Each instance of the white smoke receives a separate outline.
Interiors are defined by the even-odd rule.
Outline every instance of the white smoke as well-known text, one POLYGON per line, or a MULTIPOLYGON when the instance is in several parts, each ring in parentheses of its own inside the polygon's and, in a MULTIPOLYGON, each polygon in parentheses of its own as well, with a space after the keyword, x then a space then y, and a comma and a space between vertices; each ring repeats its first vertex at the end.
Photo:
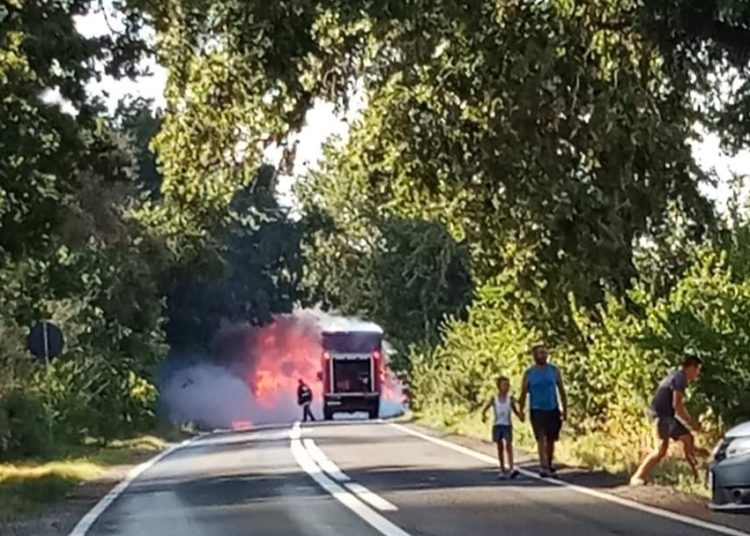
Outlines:
POLYGON ((298 310, 294 315, 310 315, 316 319, 319 327, 322 331, 336 332, 341 331, 358 331, 383 333, 382 329, 378 324, 354 317, 349 317, 333 315, 317 310, 298 310))
MULTIPOLYGON (((203 429, 224 429, 246 425, 277 424, 291 423, 302 416, 296 401, 296 378, 301 377, 311 385, 315 394, 312 409, 317 418, 322 418, 322 386, 315 375, 320 369, 320 331, 382 331, 379 325, 356 318, 332 315, 316 310, 297 310, 291 315, 280 316, 278 322, 268 328, 237 325, 227 328, 226 333, 250 340, 262 338, 265 329, 272 329, 274 337, 283 339, 274 345, 254 347, 239 359, 225 359, 220 354, 215 361, 196 362, 173 372, 160 387, 169 420, 177 424, 194 423, 203 429), (284 380, 270 395, 266 393, 261 402, 253 393, 253 386, 245 379, 249 370, 263 362, 275 362, 284 380), (294 352, 295 344, 308 345, 309 352, 294 352), (285 344, 288 340, 292 350, 285 344)), ((401 414, 405 410, 403 385, 388 368, 381 400, 380 417, 387 418, 401 414)), ((384 341, 384 352, 387 360, 393 355, 393 348, 384 341)))
POLYGON ((170 421, 177 424, 193 423, 203 429, 227 429, 249 423, 256 425, 294 422, 299 416, 299 410, 296 404, 296 398, 291 396, 277 397, 271 406, 261 404, 253 394, 247 383, 224 367, 208 363, 197 363, 173 373, 162 387, 161 394, 167 405, 168 416, 170 421))

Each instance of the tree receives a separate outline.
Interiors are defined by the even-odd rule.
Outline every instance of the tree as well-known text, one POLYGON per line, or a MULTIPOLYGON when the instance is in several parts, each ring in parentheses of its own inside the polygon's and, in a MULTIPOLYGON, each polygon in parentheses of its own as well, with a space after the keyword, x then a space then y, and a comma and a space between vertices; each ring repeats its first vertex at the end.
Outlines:
MULTIPOLYGON (((608 290, 623 295, 637 276, 633 255, 639 241, 665 232, 670 206, 683 213, 685 234, 698 239, 714 222, 711 204, 700 195, 697 185, 709 179, 693 161, 688 144, 696 115, 683 88, 671 85, 658 48, 639 33, 635 18, 608 2, 565 3, 477 2, 474 11, 461 11, 454 3, 436 1, 421 13, 425 35, 418 48, 396 39, 388 45, 396 50, 388 77, 368 79, 368 107, 343 150, 330 152, 326 173, 340 178, 330 180, 344 219, 346 191, 361 199, 356 205, 399 217, 436 219, 444 223, 457 239, 466 241, 472 254, 472 270, 480 282, 504 273, 513 273, 521 289, 531 290, 548 305, 548 314, 557 319, 570 318, 570 297, 593 311, 608 290), (630 16, 628 27, 610 28, 624 16, 630 16)), ((557 324, 564 331, 575 327, 563 320, 557 324)))
MULTIPOLYGON (((360 315, 379 323, 404 359, 409 345, 438 343, 440 325, 449 317, 462 317, 472 298, 473 286, 468 248, 455 240, 446 227, 438 221, 392 216, 372 199, 363 174, 352 173, 349 161, 341 160, 333 145, 329 147, 322 168, 299 181, 295 188, 304 217, 317 223, 305 245, 305 281, 310 293, 310 299, 344 314, 360 315)), ((400 365, 409 366, 405 360, 400 365)))
MULTIPOLYGON (((162 352, 162 309, 155 282, 158 248, 153 237, 133 216, 131 209, 137 204, 136 169, 130 144, 104 115, 102 106, 87 95, 86 84, 105 71, 113 75, 134 74, 143 47, 131 37, 139 31, 139 20, 129 19, 121 35, 90 39, 77 32, 74 18, 87 12, 92 3, 84 1, 45 2, 32 0, 6 3, 0 9, 0 94, 0 225, 0 301, 3 305, 5 332, 16 337, 34 322, 48 317, 62 325, 69 343, 62 359, 44 370, 29 361, 16 340, 3 340, 3 356, 10 356, 12 392, 0 393, 3 410, 24 404, 45 410, 41 420, 46 432, 50 423, 56 436, 88 434, 105 437, 123 433, 150 418, 148 376, 157 356, 162 352)), ((12 427, 2 439, 10 448, 38 424, 35 410, 27 423, 10 420, 12 427)))
POLYGON ((735 150, 750 146, 750 131, 747 119, 750 115, 750 5, 743 0, 647 0, 638 6, 638 18, 644 33, 660 47, 673 83, 681 85, 702 97, 705 123, 720 135, 726 147, 735 150))
POLYGON ((139 97, 134 99, 130 98, 122 99, 115 110, 114 119, 119 131, 131 137, 136 152, 139 180, 143 189, 150 194, 152 199, 156 199, 160 194, 162 178, 157 168, 156 156, 151 147, 151 143, 161 127, 160 111, 153 109, 153 101, 139 97))
POLYGON ((273 166, 263 165, 252 185, 239 190, 232 201, 226 224, 216 232, 217 247, 213 264, 206 270, 196 270, 194 266, 179 264, 165 281, 168 320, 167 329, 168 340, 174 352, 192 349, 207 351, 223 322, 246 322, 262 325, 272 322, 274 314, 291 312, 294 305, 304 300, 300 283, 302 275, 301 245, 304 235, 304 223, 292 222, 288 217, 288 211, 279 206, 275 196, 277 172, 273 166))

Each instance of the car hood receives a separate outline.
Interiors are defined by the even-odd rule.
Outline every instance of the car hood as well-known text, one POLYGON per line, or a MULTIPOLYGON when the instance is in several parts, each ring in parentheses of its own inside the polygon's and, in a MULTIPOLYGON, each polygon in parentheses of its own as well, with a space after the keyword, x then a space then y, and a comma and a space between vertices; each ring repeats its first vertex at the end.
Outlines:
POLYGON ((729 430, 726 435, 727 438, 733 438, 750 436, 750 420, 737 426, 729 430))

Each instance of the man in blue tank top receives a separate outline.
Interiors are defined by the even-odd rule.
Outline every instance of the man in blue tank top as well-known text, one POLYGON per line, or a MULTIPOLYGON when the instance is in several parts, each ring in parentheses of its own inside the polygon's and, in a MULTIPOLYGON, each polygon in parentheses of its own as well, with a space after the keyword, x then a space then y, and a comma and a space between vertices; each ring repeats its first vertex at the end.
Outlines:
POLYGON ((548 352, 544 344, 537 344, 532 349, 534 364, 524 374, 520 399, 521 412, 525 408, 527 395, 530 401, 530 418, 534 434, 537 442, 540 465, 540 476, 546 477, 557 472, 553 465, 555 444, 559 439, 562 423, 567 417, 567 397, 561 375, 557 368, 548 361, 548 352), (558 391, 562 408, 558 401, 558 391))

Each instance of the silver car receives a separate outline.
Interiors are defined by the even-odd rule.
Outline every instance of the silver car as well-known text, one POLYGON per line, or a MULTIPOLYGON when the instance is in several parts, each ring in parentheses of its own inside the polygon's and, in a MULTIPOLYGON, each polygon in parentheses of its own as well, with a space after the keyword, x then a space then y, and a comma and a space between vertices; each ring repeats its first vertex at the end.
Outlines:
POLYGON ((746 422, 731 429, 716 448, 713 455, 713 459, 709 471, 709 481, 712 497, 711 508, 719 510, 750 510, 750 422, 746 422))

